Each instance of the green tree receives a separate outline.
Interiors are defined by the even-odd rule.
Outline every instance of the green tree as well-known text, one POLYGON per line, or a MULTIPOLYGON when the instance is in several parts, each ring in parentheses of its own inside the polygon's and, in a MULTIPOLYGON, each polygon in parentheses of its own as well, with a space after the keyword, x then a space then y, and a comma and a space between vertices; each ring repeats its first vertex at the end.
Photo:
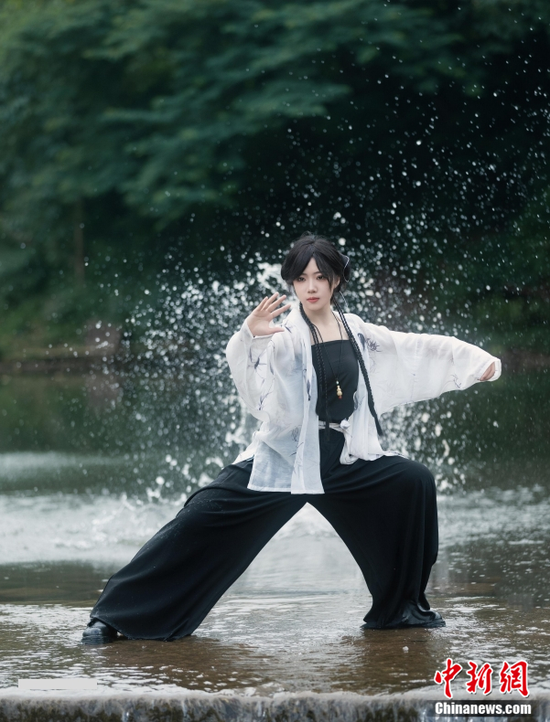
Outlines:
MULTIPOLYGON (((486 303, 487 285, 497 306, 510 289, 498 270, 498 258, 513 258, 517 243, 533 260, 547 239, 521 236, 527 226, 519 220, 549 187, 547 117, 550 8, 541 0, 439 2, 363 0, 284 2, 252 0, 38 0, 0 4, 0 234, 0 274, 4 309, 15 309, 14 326, 33 317, 63 331, 96 312, 120 316, 133 301, 131 287, 115 297, 112 292, 126 260, 136 275, 161 267, 170 248, 188 268, 204 262, 240 264, 240 256, 259 249, 270 258, 305 226, 344 236, 354 242, 358 263, 366 263, 382 280, 391 274, 457 316, 486 303)), ((548 288, 546 271, 533 262, 539 280, 521 288, 548 288)), ((524 317, 527 324, 549 318, 543 303, 541 315, 524 317)))

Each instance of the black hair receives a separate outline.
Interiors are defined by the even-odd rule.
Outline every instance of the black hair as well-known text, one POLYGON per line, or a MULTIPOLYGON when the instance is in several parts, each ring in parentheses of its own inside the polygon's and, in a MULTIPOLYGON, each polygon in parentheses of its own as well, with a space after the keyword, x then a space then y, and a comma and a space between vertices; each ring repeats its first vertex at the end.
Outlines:
MULTIPOLYGON (((367 370, 361 352, 342 309, 334 297, 337 292, 342 293, 351 275, 351 271, 349 258, 338 251, 336 247, 324 237, 305 232, 294 244, 284 260, 281 269, 281 275, 284 281, 290 285, 301 275, 311 259, 314 258, 320 271, 329 281, 333 289, 332 302, 337 311, 348 336, 366 385, 368 396, 368 405, 375 422, 377 432, 380 436, 384 435, 374 404, 373 395, 367 370)), ((310 330, 314 343, 315 352, 318 360, 321 373, 320 386, 324 393, 326 413, 325 430, 329 429, 328 398, 328 393, 323 355, 321 349, 322 340, 315 324, 311 321, 300 303, 300 312, 310 330)))
POLYGON ((311 259, 315 259, 318 269, 329 281, 333 290, 333 295, 338 292, 343 292, 351 275, 350 259, 342 253, 325 237, 306 232, 295 242, 286 256, 281 267, 281 275, 284 281, 290 286, 304 271, 311 259))

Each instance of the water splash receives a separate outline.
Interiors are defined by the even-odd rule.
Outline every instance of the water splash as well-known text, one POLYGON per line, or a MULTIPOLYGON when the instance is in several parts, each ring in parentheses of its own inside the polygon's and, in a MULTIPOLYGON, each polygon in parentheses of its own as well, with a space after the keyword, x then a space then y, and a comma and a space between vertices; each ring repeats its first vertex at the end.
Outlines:
MULTIPOLYGON (((263 296, 286 291, 279 274, 280 266, 254 254, 240 258, 240 268, 227 265, 223 272, 196 268, 191 275, 177 262, 161 273, 154 294, 146 288, 142 299, 129 318, 125 342, 130 354, 118 375, 123 392, 121 401, 133 410, 126 419, 132 453, 143 459, 155 457, 158 465, 144 464, 148 475, 139 475, 134 491, 153 502, 186 494, 212 480, 223 466, 231 462, 248 442, 257 423, 248 415, 234 388, 225 359, 224 349, 228 340, 263 296)), ((456 460, 465 445, 464 441, 447 439, 457 401, 447 395, 444 400, 399 409, 385 419, 386 447, 423 460, 433 467, 441 489, 452 488, 465 482, 464 468, 456 460)), ((382 285, 380 273, 375 278, 366 265, 355 259, 355 278, 346 300, 347 308, 372 321, 402 330, 442 332, 445 326, 442 314, 434 310, 427 316, 427 302, 412 295, 408 286, 395 275, 389 275, 386 283, 382 285)), ((340 245, 345 246, 347 240, 341 236, 340 245)), ((457 407, 465 414, 463 403, 457 407)))

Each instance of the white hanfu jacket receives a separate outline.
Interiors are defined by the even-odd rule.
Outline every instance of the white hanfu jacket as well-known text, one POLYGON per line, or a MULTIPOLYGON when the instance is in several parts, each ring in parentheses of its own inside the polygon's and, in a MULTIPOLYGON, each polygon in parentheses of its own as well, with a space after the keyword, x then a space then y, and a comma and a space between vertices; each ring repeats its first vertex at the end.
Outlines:
MULTIPOLYGON (((316 411, 317 395, 317 380, 312 360, 310 332, 298 309, 294 308, 282 324, 284 331, 265 336, 254 337, 245 321, 240 330, 229 340, 226 352, 233 379, 249 412, 262 422, 250 446, 237 457, 235 463, 254 457, 253 468, 248 487, 255 490, 313 494, 324 493, 320 472, 319 419, 316 411)), ((368 371, 376 413, 382 415, 398 405, 434 398, 447 391, 467 388, 478 381, 491 363, 495 362, 495 372, 491 380, 496 380, 501 374, 501 361, 475 345, 447 336, 396 332, 364 321, 356 315, 345 314, 363 356, 368 371)), ((346 440, 339 461, 350 465, 358 459, 371 460, 393 452, 382 449, 368 405, 366 384, 360 372, 353 414, 339 424, 346 440)))

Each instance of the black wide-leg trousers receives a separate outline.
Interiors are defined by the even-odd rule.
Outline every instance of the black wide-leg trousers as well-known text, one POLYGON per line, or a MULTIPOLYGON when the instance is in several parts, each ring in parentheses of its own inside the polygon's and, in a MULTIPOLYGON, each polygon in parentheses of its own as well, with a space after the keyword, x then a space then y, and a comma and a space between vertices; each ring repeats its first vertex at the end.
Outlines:
POLYGON ((350 465, 341 465, 339 461, 344 439, 340 431, 320 431, 321 454, 321 473, 325 494, 295 495, 285 492, 259 492, 247 488, 253 460, 225 467, 216 480, 193 494, 175 518, 149 540, 129 563, 111 577, 90 616, 107 623, 129 638, 171 640, 189 635, 197 628, 220 597, 243 572, 275 533, 306 503, 312 504, 331 524, 347 546, 360 567, 373 599, 372 607, 364 618, 367 627, 379 628, 399 626, 402 620, 416 615, 417 620, 430 609, 424 593, 432 565, 436 561, 438 542, 436 495, 433 476, 425 466, 399 456, 388 456, 372 461, 359 460, 350 465))

